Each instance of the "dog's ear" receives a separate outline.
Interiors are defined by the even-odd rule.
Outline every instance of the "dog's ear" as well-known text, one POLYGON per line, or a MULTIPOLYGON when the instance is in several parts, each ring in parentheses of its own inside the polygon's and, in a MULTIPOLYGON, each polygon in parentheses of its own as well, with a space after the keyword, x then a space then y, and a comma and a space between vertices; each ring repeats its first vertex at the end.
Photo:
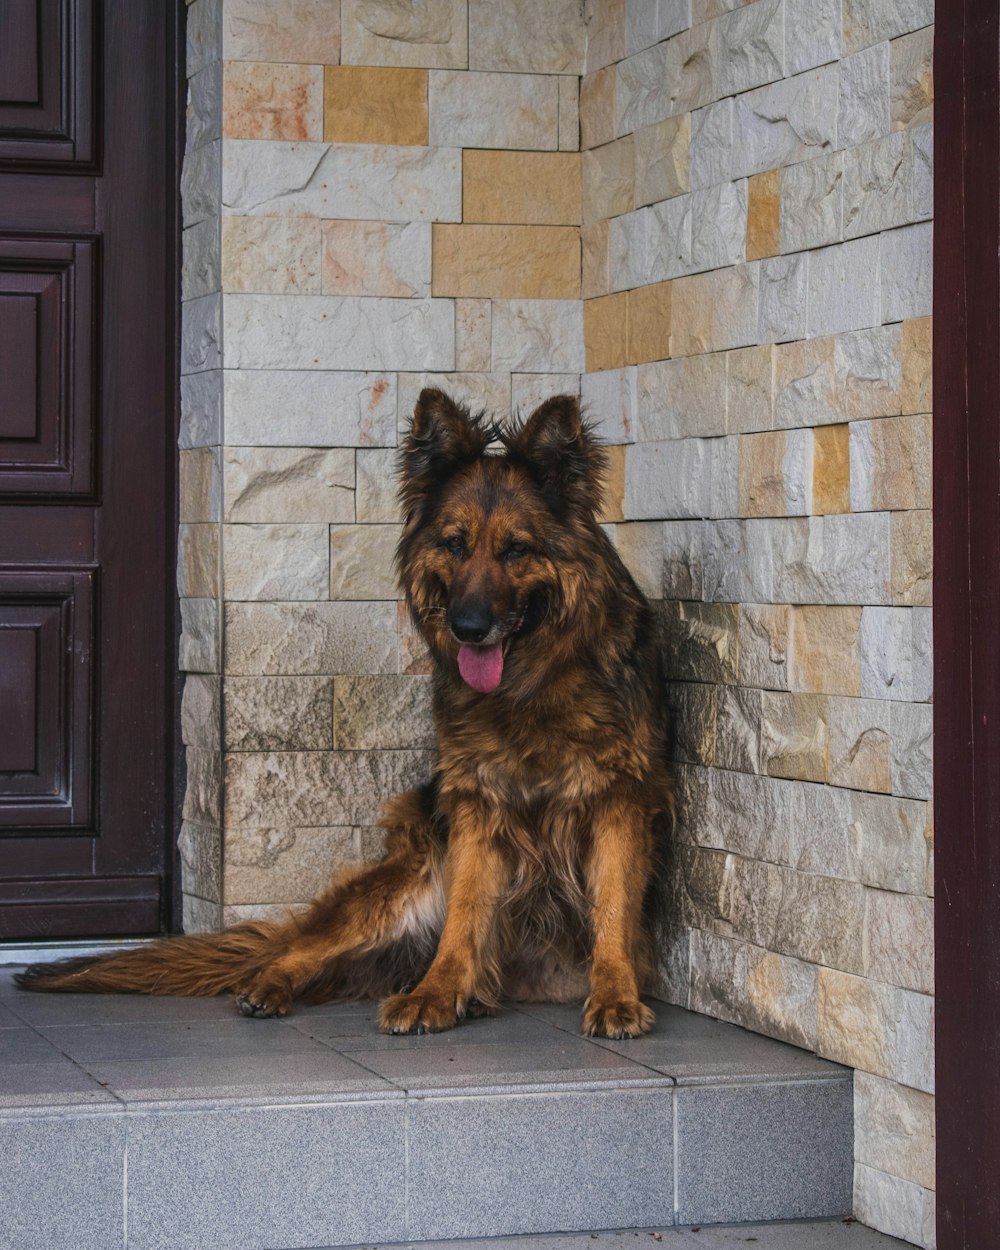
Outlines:
POLYGON ((484 453, 493 435, 492 428, 485 425, 481 418, 470 415, 468 409, 455 403, 447 394, 435 388, 424 388, 418 397, 409 430, 402 444, 399 462, 400 494, 404 512, 408 517, 419 502, 460 468, 475 461, 484 453))
POLYGON ((588 423, 583 419, 576 396, 558 395, 546 401, 534 411, 524 424, 511 430, 504 438, 510 461, 523 464, 542 489, 551 505, 559 512, 573 512, 590 518, 600 510, 607 463, 606 450, 594 439, 588 423))

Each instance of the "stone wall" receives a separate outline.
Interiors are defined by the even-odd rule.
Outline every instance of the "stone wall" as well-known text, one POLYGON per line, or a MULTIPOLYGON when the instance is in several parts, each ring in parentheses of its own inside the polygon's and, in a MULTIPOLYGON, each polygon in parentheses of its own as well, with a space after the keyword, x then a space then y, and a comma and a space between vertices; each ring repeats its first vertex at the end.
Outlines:
POLYGON ((186 928, 204 928, 305 903, 339 862, 378 853, 377 804, 429 768, 427 660, 401 612, 390 568, 397 527, 391 471, 399 431, 426 381, 499 413, 578 388, 614 454, 606 523, 646 592, 663 605, 682 812, 662 935, 661 993, 674 1001, 791 1041, 856 1068, 856 1213, 866 1222, 925 1246, 933 1242, 932 953, 930 762, 930 318, 931 0, 594 0, 583 13, 576 0, 195 0, 188 6, 190 102, 184 181, 184 330, 180 594, 189 782, 182 839, 186 928))
POLYGON ((856 1214, 866 1222, 922 1245, 933 1243, 933 984, 931 830, 930 414, 932 7, 930 0, 666 0, 643 4, 600 0, 592 8, 581 98, 586 369, 581 391, 595 412, 615 414, 624 454, 623 524, 614 526, 618 544, 650 595, 663 601, 680 789, 678 844, 662 942, 662 991, 674 1001, 801 1045, 856 1068, 856 1214))

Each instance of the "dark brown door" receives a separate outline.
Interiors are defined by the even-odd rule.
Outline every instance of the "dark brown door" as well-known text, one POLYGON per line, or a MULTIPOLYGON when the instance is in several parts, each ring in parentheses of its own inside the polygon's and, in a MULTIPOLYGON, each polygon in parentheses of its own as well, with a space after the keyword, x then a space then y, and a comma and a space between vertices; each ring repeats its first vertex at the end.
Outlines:
POLYGON ((175 369, 176 15, 173 3, 127 0, 0 0, 0 940, 153 933, 166 926, 172 816, 175 473, 175 369))

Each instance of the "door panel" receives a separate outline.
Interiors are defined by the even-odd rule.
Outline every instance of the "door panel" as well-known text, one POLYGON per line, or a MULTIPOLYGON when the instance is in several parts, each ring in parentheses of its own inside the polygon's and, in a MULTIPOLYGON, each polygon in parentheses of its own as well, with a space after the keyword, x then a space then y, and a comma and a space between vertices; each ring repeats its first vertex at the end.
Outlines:
POLYGON ((173 832, 176 411, 176 225, 177 7, 124 0, 4 0, 0 14, 0 721, 0 938, 90 937, 158 932, 167 927, 173 832))

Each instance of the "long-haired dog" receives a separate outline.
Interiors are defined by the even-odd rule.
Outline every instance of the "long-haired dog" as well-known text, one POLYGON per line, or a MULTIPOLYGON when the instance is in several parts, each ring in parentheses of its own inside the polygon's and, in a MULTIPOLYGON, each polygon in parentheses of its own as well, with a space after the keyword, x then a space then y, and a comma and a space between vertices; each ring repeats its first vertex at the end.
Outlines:
POLYGON ((561 1001, 585 997, 584 1032, 601 1037, 633 1037, 648 1030, 654 1017, 638 997, 652 974, 651 913, 659 848, 673 810, 657 639, 649 606, 597 521, 606 458, 569 395, 548 400, 525 422, 499 427, 471 415, 438 390, 426 389, 419 398, 399 462, 404 523, 397 563, 410 612, 432 655, 438 769, 429 784, 389 801, 383 813, 387 852, 379 863, 342 872, 306 913, 277 924, 246 922, 218 934, 161 939, 135 951, 31 966, 17 979, 24 989, 210 995, 231 990, 245 1016, 283 1016, 294 1001, 381 996, 380 1028, 395 1034, 449 1029, 470 1013, 491 1012, 502 998, 561 1001))

